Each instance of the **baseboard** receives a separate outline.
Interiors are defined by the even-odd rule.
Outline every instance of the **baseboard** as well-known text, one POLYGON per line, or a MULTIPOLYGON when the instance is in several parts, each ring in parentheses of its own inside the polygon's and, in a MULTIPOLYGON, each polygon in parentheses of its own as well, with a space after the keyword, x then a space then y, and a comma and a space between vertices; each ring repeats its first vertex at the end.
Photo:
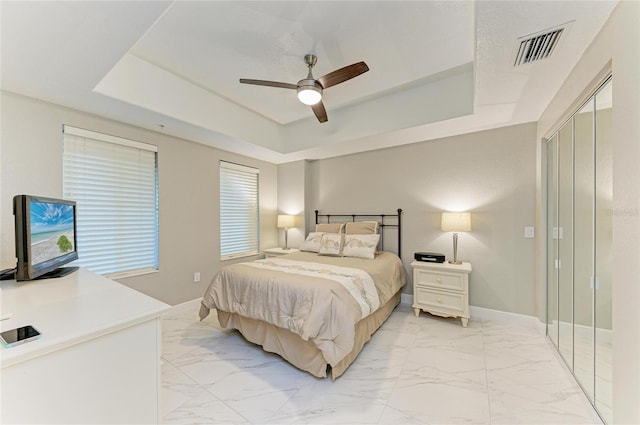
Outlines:
POLYGON ((480 307, 470 306, 470 314, 472 318, 477 318, 487 320, 500 321, 519 324, 524 326, 528 326, 534 328, 542 335, 546 335, 546 325, 536 317, 515 313, 496 310, 480 307))
MULTIPOLYGON (((534 328, 542 335, 546 335, 546 326, 537 317, 514 313, 473 306, 470 306, 470 314, 472 319, 479 319, 516 323, 534 328)), ((401 302, 404 304, 413 305, 413 295, 402 293, 401 296, 401 302)))
POLYGON ((164 315, 174 315, 188 312, 198 308, 203 298, 196 298, 196 299, 184 302, 173 306, 164 313, 164 315))
MULTIPOLYGON (((572 333, 577 337, 587 341, 594 338, 594 330, 591 326, 576 324, 572 324, 568 322, 560 321, 554 321, 553 325, 559 325, 561 334, 568 335, 572 333)), ((595 328, 595 336, 596 340, 602 343, 611 344, 612 342, 612 330, 601 328, 595 328)))
POLYGON ((595 337, 597 341, 605 342, 609 344, 613 344, 612 335, 612 330, 599 328, 596 328, 596 335, 595 337))

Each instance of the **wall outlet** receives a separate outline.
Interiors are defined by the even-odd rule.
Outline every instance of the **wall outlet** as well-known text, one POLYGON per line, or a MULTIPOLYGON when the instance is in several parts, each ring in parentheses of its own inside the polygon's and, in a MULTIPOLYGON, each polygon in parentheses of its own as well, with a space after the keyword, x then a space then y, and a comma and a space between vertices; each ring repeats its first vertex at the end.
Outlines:
POLYGON ((195 272, 193 276, 193 282, 195 283, 200 282, 201 278, 200 272, 195 272))
POLYGON ((526 226, 524 229, 524 237, 527 238, 534 238, 535 236, 534 227, 532 226, 526 226))

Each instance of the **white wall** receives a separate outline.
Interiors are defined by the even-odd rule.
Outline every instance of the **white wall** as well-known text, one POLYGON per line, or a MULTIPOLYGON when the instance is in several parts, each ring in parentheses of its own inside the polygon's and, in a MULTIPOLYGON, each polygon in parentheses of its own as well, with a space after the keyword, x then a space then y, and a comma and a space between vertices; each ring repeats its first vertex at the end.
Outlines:
MULTIPOLYGON (((640 193, 640 1, 621 1, 602 30, 594 40, 539 120, 537 131, 538 140, 548 136, 596 83, 608 70, 612 70, 613 82, 612 147, 613 156, 613 300, 613 423, 640 423, 640 332, 640 193)), ((542 143, 538 144, 539 177, 538 182, 538 220, 541 224, 543 219, 542 154, 542 143)), ((544 297, 544 248, 539 245, 537 272, 539 289, 538 298, 544 297)))
MULTIPOLYGON (((288 247, 292 248, 296 248, 300 246, 304 240, 305 234, 305 222, 304 217, 305 209, 306 161, 298 161, 289 163, 278 165, 278 214, 287 214, 296 216, 296 227, 288 230, 288 247)), ((278 246, 284 247, 284 229, 278 229, 278 246)))
POLYGON ((120 282, 170 304, 175 304, 201 297, 209 282, 224 263, 219 261, 219 160, 226 160, 260 168, 261 247, 277 245, 276 219, 277 209, 277 165, 234 154, 166 135, 131 126, 60 106, 3 91, 1 95, 2 121, 1 135, 0 205, 1 263, 3 268, 15 267, 14 229, 12 210, 12 197, 17 194, 30 194, 53 197, 62 197, 62 125, 66 124, 153 144, 158 146, 159 175, 159 234, 160 244, 159 255, 160 269, 158 273, 123 279, 120 282), (201 272, 201 283, 192 283, 194 272, 201 272))
MULTIPOLYGON (((439 231, 441 211, 471 210, 473 231, 459 236, 458 258, 472 263, 470 302, 475 306, 534 316, 536 310, 534 270, 535 264, 535 240, 524 238, 524 226, 534 226, 535 217, 536 125, 530 123, 369 152, 310 162, 307 178, 311 181, 305 196, 309 197, 307 220, 313 224, 313 210, 318 209, 323 213, 395 213, 397 208, 403 208, 403 260, 408 271, 415 251, 432 251, 445 253, 448 258, 452 258, 452 234, 439 231)), ((403 291, 411 294, 411 288, 408 284, 403 291)))

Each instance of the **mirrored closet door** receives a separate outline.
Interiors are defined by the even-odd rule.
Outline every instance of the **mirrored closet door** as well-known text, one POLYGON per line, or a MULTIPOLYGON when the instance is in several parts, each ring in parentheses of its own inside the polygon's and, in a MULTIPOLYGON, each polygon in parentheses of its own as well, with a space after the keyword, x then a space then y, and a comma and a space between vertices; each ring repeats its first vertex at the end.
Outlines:
POLYGON ((611 408, 611 362, 612 222, 612 176, 611 141, 612 81, 610 76, 575 113, 547 142, 545 151, 547 168, 546 175, 547 204, 547 333, 587 396, 606 423, 612 423, 611 408))

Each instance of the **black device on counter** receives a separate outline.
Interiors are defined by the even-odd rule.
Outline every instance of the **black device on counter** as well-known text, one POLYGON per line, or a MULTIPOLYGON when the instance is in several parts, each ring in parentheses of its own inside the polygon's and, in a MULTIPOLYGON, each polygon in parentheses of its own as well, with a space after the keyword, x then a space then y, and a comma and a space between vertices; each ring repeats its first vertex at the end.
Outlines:
POLYGON ((36 330, 33 326, 28 325, 15 329, 7 330, 0 333, 0 340, 5 347, 10 347, 24 343, 37 338, 40 336, 40 332, 36 330))
POLYGON ((440 253, 422 252, 415 252, 414 255, 415 260, 418 261, 436 263, 443 263, 445 260, 445 255, 440 253))

